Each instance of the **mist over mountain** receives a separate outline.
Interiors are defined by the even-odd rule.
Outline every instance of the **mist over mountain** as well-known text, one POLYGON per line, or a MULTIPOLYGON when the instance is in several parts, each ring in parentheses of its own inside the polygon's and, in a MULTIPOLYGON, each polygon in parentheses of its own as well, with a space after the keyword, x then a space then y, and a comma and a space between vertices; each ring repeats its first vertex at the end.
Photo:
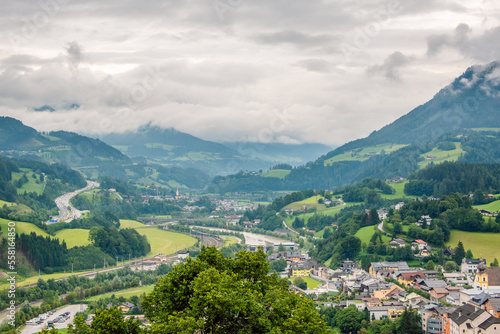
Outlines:
POLYGON ((295 168, 282 179, 270 179, 259 175, 239 174, 213 180, 218 189, 233 191, 255 189, 259 187, 276 190, 283 189, 326 189, 355 182, 367 177, 385 178, 398 177, 407 177, 412 171, 445 161, 484 162, 494 163, 500 161, 500 62, 493 62, 486 65, 478 65, 470 67, 450 84, 443 88, 429 101, 388 125, 364 138, 350 142, 335 149, 302 167, 295 168))

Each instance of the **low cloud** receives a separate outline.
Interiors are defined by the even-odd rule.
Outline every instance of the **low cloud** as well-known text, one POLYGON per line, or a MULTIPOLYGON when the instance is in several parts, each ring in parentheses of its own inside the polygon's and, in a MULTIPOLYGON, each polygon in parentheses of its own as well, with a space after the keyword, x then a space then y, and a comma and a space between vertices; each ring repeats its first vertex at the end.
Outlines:
POLYGON ((460 23, 452 32, 444 34, 436 34, 427 38, 427 56, 432 58, 443 52, 443 50, 447 48, 455 50, 465 56, 470 57, 478 61, 482 61, 486 62, 494 60, 500 59, 500 45, 498 42, 500 39, 500 26, 486 30, 479 34, 474 34, 473 29, 468 25, 464 23, 460 23))
POLYGON ((405 56, 402 52, 396 51, 388 56, 381 65, 375 65, 367 68, 367 73, 372 75, 375 74, 379 74, 390 80, 401 81, 401 68, 408 66, 411 62, 415 60, 415 56, 405 56))

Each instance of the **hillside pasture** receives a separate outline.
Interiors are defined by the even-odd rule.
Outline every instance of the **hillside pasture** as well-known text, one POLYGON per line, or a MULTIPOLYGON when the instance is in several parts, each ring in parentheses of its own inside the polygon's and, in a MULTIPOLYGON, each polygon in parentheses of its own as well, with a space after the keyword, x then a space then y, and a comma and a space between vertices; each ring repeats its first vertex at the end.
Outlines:
MULTIPOLYGON (((361 242, 366 244, 367 245, 369 244, 370 240, 373 235, 378 230, 376 225, 372 226, 367 226, 360 229, 356 232, 355 236, 359 238, 361 242)), ((382 234, 382 241, 384 242, 388 242, 392 239, 390 238, 384 234, 382 234)))
POLYGON ((283 179, 291 172, 290 170, 278 169, 274 169, 266 172, 261 173, 261 176, 264 177, 272 177, 276 178, 283 179))
POLYGON ((382 152, 388 154, 396 151, 408 145, 393 144, 387 143, 389 144, 381 144, 374 146, 367 147, 360 150, 358 149, 343 153, 326 160, 324 163, 326 165, 330 165, 336 162, 345 161, 364 161, 370 158, 375 155, 382 154, 382 152))
POLYGON ((428 152, 421 155, 424 160, 419 163, 420 168, 424 168, 428 166, 432 161, 435 165, 441 163, 445 161, 457 161, 460 156, 466 152, 462 150, 460 141, 456 143, 454 143, 456 148, 453 150, 448 151, 444 150, 441 150, 436 147, 432 150, 428 152), (436 159, 428 160, 427 158, 428 156, 432 156, 436 159))
POLYGON ((409 198, 415 198, 418 196, 410 196, 405 194, 404 191, 404 186, 409 182, 407 181, 403 181, 405 182, 396 183, 392 183, 388 184, 394 189, 395 189, 395 193, 393 194, 380 194, 381 198, 386 199, 390 199, 409 198))
POLYGON ((179 250, 187 248, 193 246, 198 240, 188 235, 163 230, 156 227, 146 227, 144 228, 138 228, 136 229, 139 234, 146 236, 151 246, 151 252, 147 254, 148 257, 156 255, 161 253, 166 254, 172 254, 179 250))
POLYGON ((473 206, 475 209, 480 210, 487 210, 491 212, 500 212, 500 200, 496 200, 496 201, 483 205, 479 205, 473 206))
MULTIPOLYGON (((37 226, 33 224, 25 222, 18 222, 14 221, 15 223, 16 234, 29 234, 34 231, 37 235, 44 236, 44 237, 49 236, 48 234, 37 226)), ((1 230, 4 234, 5 235, 9 228, 8 223, 12 221, 13 220, 1 219, 0 220, 0 226, 1 230)))
POLYGON ((142 223, 138 221, 132 220, 120 219, 120 229, 129 228, 137 228, 144 227, 146 226, 142 223))
POLYGON ((56 232, 56 237, 60 239, 60 241, 64 240, 66 243, 68 249, 78 246, 86 246, 90 244, 90 242, 88 238, 90 230, 82 229, 64 229, 56 232))
MULTIPOLYGON (((32 177, 33 173, 31 170, 27 169, 22 169, 21 172, 12 172, 12 181, 14 182, 18 180, 25 174, 28 180, 29 181, 21 186, 23 187, 17 188, 17 194, 21 194, 25 192, 34 192, 39 195, 43 194, 44 188, 44 183, 38 180, 38 184, 36 179, 32 177)), ((37 178, 41 177, 37 174, 35 174, 37 178)))
POLYGON ((500 259, 500 233, 464 232, 466 231, 451 230, 450 239, 445 245, 455 248, 460 240, 462 242, 465 249, 471 249, 474 258, 486 258, 488 266, 495 258, 500 259))

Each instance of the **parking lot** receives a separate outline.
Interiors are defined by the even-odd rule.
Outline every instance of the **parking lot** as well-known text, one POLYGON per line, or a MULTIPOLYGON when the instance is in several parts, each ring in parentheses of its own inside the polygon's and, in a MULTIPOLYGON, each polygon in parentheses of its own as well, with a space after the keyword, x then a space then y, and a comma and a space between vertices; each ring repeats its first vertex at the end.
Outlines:
POLYGON ((48 321, 53 321, 59 317, 66 320, 62 322, 54 322, 54 326, 56 329, 60 329, 68 327, 68 325, 73 323, 74 319, 76 313, 85 310, 88 306, 84 304, 77 304, 75 305, 69 305, 62 308, 58 310, 51 315, 47 315, 47 319, 43 320, 43 323, 38 325, 29 325, 25 326, 21 333, 24 334, 32 334, 40 332, 43 328, 47 327, 48 321), (68 311, 69 313, 67 317, 61 316, 68 311))

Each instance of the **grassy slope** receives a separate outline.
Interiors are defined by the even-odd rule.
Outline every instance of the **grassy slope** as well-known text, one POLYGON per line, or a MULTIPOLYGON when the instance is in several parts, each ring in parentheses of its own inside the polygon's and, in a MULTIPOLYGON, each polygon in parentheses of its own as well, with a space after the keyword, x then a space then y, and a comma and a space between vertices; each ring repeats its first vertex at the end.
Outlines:
POLYGON ((291 172, 290 170, 276 169, 274 170, 270 170, 261 174, 261 176, 266 177, 271 177, 283 179, 291 172))
MULTIPOLYGON (((21 170, 24 172, 14 172, 12 174, 12 180, 15 181, 19 180, 23 175, 26 171, 26 175, 29 182, 25 184, 20 188, 16 189, 18 193, 30 192, 34 192, 40 195, 43 193, 44 188, 44 184, 42 183, 37 184, 35 179, 32 176, 33 172, 31 170, 27 169, 23 169, 21 170)), ((38 173, 36 176, 39 177, 38 173)))
MULTIPOLYGON (((24 233, 25 234, 31 234, 29 233, 34 232, 38 235, 44 236, 44 237, 49 235, 44 231, 38 227, 33 224, 24 222, 15 222, 16 233, 20 234, 24 233)), ((11 220, 4 219, 0 219, 0 223, 1 231, 5 234, 8 229, 8 224, 11 220)))
POLYGON ((470 248, 475 258, 485 258, 488 264, 493 261, 494 257, 500 260, 500 233, 490 233, 468 232, 453 230, 451 231, 450 240, 446 244, 447 246, 456 247, 459 241, 462 241, 466 250, 470 248))
POLYGON ((11 209, 11 210, 17 214, 24 214, 32 212, 33 210, 27 206, 23 204, 18 204, 4 201, 0 200, 0 207, 2 207, 5 205, 11 209))
MULTIPOLYGON (((307 277, 301 277, 307 284, 308 289, 315 289, 318 285, 323 284, 323 282, 316 280, 310 277, 306 276, 307 277)), ((294 278, 290 278, 289 280, 292 284, 294 278)))
POLYGON ((162 253, 167 254, 171 254, 182 249, 192 246, 196 243, 196 239, 187 235, 161 230, 156 227, 148 227, 146 228, 138 228, 137 231, 139 234, 144 235, 148 238, 148 240, 151 245, 151 252, 146 256, 153 256, 162 253))
POLYGON ((386 154, 388 154, 398 150, 408 145, 388 144, 381 144, 375 146, 367 147, 363 149, 359 152, 353 152, 340 154, 333 157, 325 161, 324 165, 329 165, 336 162, 343 161, 364 161, 369 159, 372 156, 367 154, 372 153, 381 152, 384 150, 386 154))
POLYGON ((76 246, 85 246, 91 244, 88 238, 90 230, 80 229, 63 229, 65 230, 60 230, 56 232, 56 237, 66 242, 68 249, 76 246))
POLYGON ((389 195, 385 194, 380 194, 380 196, 384 199, 390 199, 409 198, 415 198, 418 196, 409 196, 404 193, 404 186, 409 182, 407 181, 399 183, 392 183, 389 185, 397 191, 393 194, 389 195))
POLYGON ((432 151, 425 153, 421 155, 425 160, 419 163, 420 168, 424 168, 432 162, 434 162, 434 164, 438 164, 445 161, 457 161, 460 155, 465 152, 461 149, 461 143, 455 143, 457 149, 448 151, 441 150, 436 147, 432 151), (426 157, 428 156, 433 156, 437 158, 433 160, 427 160, 426 157))
MULTIPOLYGON (((370 241, 371 238, 377 229, 377 227, 375 226, 367 226, 360 229, 356 232, 355 236, 359 238, 360 240, 368 245, 370 241)), ((385 242, 392 240, 390 238, 383 234, 381 239, 385 242)))
POLYGON ((117 298, 120 297, 129 298, 133 296, 138 296, 143 294, 144 293, 148 294, 149 293, 153 290, 154 286, 155 285, 147 285, 145 286, 135 287, 119 291, 112 292, 99 295, 93 296, 85 300, 88 301, 94 301, 105 298, 110 297, 114 294, 117 298))
POLYGON ((488 204, 482 205, 477 205, 473 207, 477 209, 479 210, 483 209, 492 212, 500 212, 500 200, 498 200, 488 204))
POLYGON ((120 219, 120 228, 132 228, 143 227, 146 226, 142 223, 137 221, 131 220, 126 220, 122 219, 121 221, 120 219))

